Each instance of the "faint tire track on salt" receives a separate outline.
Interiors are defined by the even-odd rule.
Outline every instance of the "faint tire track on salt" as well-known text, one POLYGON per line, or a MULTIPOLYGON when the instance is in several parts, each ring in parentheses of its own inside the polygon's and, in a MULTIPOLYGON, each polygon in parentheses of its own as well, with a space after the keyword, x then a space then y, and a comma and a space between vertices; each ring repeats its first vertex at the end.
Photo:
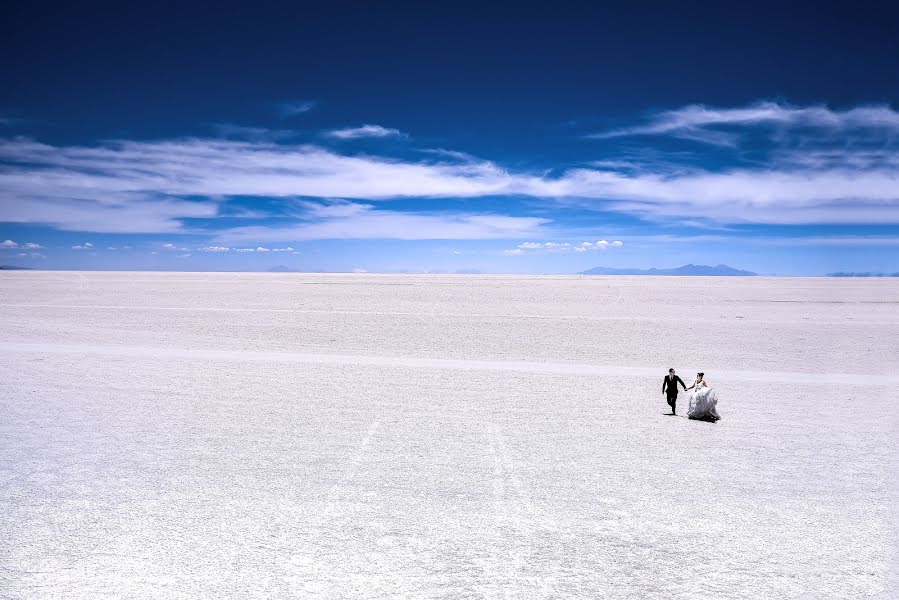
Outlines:
MULTIPOLYGON (((367 428, 352 456, 343 464, 343 468, 324 496, 325 503, 315 517, 306 522, 313 529, 340 529, 336 524, 340 515, 339 504, 346 501, 345 492, 355 479, 369 454, 371 443, 381 425, 379 421, 374 421, 367 428)), ((324 550, 310 553, 306 547, 307 553, 295 552, 286 560, 285 579, 294 594, 308 595, 323 591, 319 587, 328 570, 330 556, 323 561, 323 556, 332 554, 324 550), (325 567, 323 571, 315 568, 318 565, 325 567)))
MULTIPOLYGON (((516 532, 511 541, 515 545, 510 550, 509 557, 516 573, 526 573, 534 571, 531 560, 533 554, 537 551, 534 542, 539 532, 558 532, 558 527, 552 520, 540 516, 518 474, 518 470, 506 444, 501 428, 496 423, 488 422, 485 428, 488 452, 493 460, 492 492, 498 527, 509 526, 516 532)), ((553 559, 549 573, 542 576, 530 576, 526 578, 529 584, 539 589, 539 597, 550 598, 553 594, 553 585, 557 579, 559 568, 559 562, 553 559)), ((510 564, 500 556, 495 559, 497 564, 510 564)), ((493 573, 492 581, 499 579, 499 573, 493 573)), ((497 532, 496 539, 508 538, 497 532)))

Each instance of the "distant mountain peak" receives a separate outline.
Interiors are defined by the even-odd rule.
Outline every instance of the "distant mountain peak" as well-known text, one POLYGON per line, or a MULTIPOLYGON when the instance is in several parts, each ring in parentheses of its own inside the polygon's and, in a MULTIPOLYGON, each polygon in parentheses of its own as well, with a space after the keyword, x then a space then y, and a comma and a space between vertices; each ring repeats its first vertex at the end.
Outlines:
POLYGON ((691 263, 677 268, 665 269, 653 268, 645 269, 597 267, 579 273, 583 275, 642 275, 665 276, 756 276, 755 272, 737 269, 724 264, 719 264, 715 266, 695 265, 691 263))

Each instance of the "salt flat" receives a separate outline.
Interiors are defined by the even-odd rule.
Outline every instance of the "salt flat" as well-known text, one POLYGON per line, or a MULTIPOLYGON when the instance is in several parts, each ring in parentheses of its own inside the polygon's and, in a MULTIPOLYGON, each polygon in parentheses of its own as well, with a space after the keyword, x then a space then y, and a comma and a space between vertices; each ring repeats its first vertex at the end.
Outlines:
POLYGON ((899 365, 899 281, 887 280, 151 273, 0 272, 0 598, 892 598, 897 591, 897 444, 899 365), (718 391, 723 420, 713 425, 667 416, 660 380, 671 365, 685 378, 701 368, 718 391))

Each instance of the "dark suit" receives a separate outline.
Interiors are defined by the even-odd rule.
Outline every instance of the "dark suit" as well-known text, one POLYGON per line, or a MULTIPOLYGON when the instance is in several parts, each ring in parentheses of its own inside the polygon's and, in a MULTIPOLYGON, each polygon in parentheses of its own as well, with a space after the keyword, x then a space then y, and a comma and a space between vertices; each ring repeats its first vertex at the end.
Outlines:
POLYGON ((686 386, 679 376, 675 375, 674 378, 666 375, 663 381, 662 392, 666 394, 667 402, 671 407, 673 414, 675 411, 678 392, 677 384, 679 383, 686 390, 686 386))

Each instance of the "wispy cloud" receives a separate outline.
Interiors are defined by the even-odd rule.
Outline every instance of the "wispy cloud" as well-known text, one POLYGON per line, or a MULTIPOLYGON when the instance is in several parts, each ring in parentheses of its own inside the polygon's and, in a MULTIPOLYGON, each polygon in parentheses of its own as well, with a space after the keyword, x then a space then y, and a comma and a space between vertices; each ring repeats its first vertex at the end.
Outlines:
POLYGON ((899 113, 886 105, 863 106, 841 111, 822 106, 798 107, 776 102, 760 102, 749 106, 733 108, 718 108, 697 104, 657 113, 650 118, 648 123, 587 135, 594 138, 607 138, 638 135, 673 135, 715 144, 730 145, 736 143, 737 133, 719 128, 745 128, 750 126, 769 125, 791 128, 825 129, 832 133, 869 130, 880 134, 888 132, 899 132, 899 113))
POLYGON ((425 148, 423 149, 419 149, 420 152, 451 159, 455 161, 476 163, 482 161, 473 155, 468 153, 441 148, 425 148))
POLYGON ((238 253, 257 253, 261 254, 274 253, 290 253, 297 254, 296 250, 293 247, 271 248, 260 246, 256 246, 258 247, 236 248, 233 250, 238 253))
POLYGON ((70 248, 77 251, 84 250, 90 250, 94 249, 94 245, 90 242, 85 242, 82 244, 78 245, 74 245, 70 248))
MULTIPOLYGON (((547 173, 509 170, 489 160, 405 160, 367 155, 352 155, 310 144, 284 144, 258 140, 189 139, 162 141, 117 141, 94 146, 53 146, 22 138, 0 139, 0 221, 44 224, 72 231, 172 233, 191 231, 190 220, 217 217, 232 196, 279 198, 344 198, 358 201, 344 204, 321 202, 304 207, 295 224, 297 237, 259 238, 259 242, 343 236, 460 239, 533 237, 547 219, 462 212, 405 212, 384 210, 362 202, 406 198, 471 198, 491 196, 524 196, 541 200, 545 210, 563 203, 593 210, 624 212, 652 220, 679 219, 693 223, 738 224, 899 223, 899 114, 887 107, 862 107, 841 112, 821 107, 799 108, 770 103, 735 109, 684 108, 664 113, 647 126, 660 133, 728 125, 728 133, 737 136, 761 123, 791 124, 772 137, 768 153, 760 160, 708 167, 700 160, 675 165, 649 155, 547 173), (407 223, 413 231, 402 232, 397 223, 407 223), (356 227, 370 227, 371 233, 356 231, 356 227), (816 137, 809 145, 810 126, 816 137)), ((286 233, 280 223, 255 229, 273 229, 276 236, 286 233)))
POLYGON ((0 173, 0 221, 45 224, 64 230, 125 233, 158 233, 186 231, 183 219, 216 217, 220 203, 231 196, 351 198, 384 199, 403 197, 467 197, 504 193, 516 179, 494 164, 484 161, 474 164, 455 165, 408 162, 369 156, 345 156, 316 146, 275 144, 266 142, 197 139, 160 142, 115 142, 96 147, 52 146, 20 138, 0 141, 0 159, 7 163, 0 173))
POLYGON ((542 231, 549 220, 544 218, 460 213, 413 213, 376 209, 373 205, 344 202, 324 204, 305 202, 301 222, 292 226, 282 227, 253 226, 233 228, 222 232, 215 237, 219 242, 232 243, 255 241, 292 241, 334 239, 472 240, 477 239, 501 239, 529 237, 542 231))
POLYGON ((564 185, 569 188, 571 196, 587 199, 607 199, 599 208, 640 215, 650 219, 678 217, 699 220, 706 219, 721 223, 765 223, 769 224, 858 223, 899 222, 899 174, 893 170, 879 169, 860 172, 844 168, 821 170, 783 170, 772 169, 737 169, 721 172, 710 172, 697 169, 673 176, 661 176, 651 173, 627 174, 605 171, 573 171, 564 185))
POLYGON ((881 247, 885 248, 899 246, 899 237, 881 236, 866 236, 862 237, 840 236, 802 236, 800 237, 763 237, 748 239, 748 243, 771 246, 824 246, 847 247, 881 247))
POLYGON ((351 139, 368 138, 403 137, 406 136, 401 131, 392 128, 388 128, 378 125, 365 124, 359 127, 340 129, 330 131, 325 134, 330 137, 345 140, 351 139))
POLYGON ((259 127, 244 126, 231 123, 216 123, 212 127, 216 134, 222 138, 257 141, 276 141, 294 138, 298 135, 297 131, 289 129, 274 129, 259 127))
POLYGON ((161 244, 162 249, 171 252, 179 251, 182 252, 189 252, 190 248, 183 247, 179 247, 171 242, 161 244))
POLYGON ((288 101, 276 104, 276 108, 281 117, 288 117, 298 115, 312 110, 316 105, 315 101, 307 100, 295 100, 293 101, 288 101))

